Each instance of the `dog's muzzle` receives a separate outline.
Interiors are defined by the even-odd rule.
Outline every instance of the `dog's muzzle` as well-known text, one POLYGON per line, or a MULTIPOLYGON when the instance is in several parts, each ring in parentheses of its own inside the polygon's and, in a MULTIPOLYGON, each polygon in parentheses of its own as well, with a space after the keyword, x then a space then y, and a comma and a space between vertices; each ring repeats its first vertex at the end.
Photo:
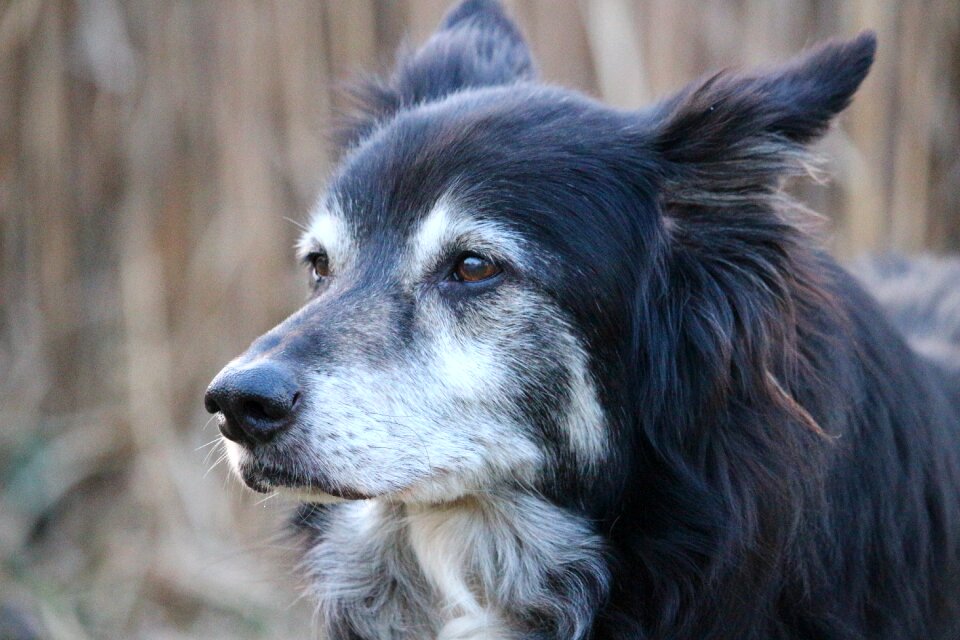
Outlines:
POLYGON ((225 438, 248 447, 266 443, 294 423, 302 394, 293 371, 285 365, 274 360, 262 360, 238 367, 228 365, 212 381, 205 394, 205 408, 211 413, 222 413, 224 417, 220 422, 220 431, 225 438))

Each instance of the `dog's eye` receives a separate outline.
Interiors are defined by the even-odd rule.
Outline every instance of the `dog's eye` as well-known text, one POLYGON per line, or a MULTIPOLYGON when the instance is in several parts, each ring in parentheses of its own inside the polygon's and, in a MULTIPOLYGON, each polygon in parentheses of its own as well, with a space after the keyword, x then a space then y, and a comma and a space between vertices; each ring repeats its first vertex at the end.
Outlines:
POLYGON ((325 252, 314 252, 307 255, 305 261, 312 268, 312 275, 315 281, 319 282, 330 275, 329 259, 325 252))
POLYGON ((455 264, 452 276, 454 280, 461 282, 478 282, 492 278, 501 272, 500 267, 492 261, 486 258, 473 253, 465 253, 458 258, 455 264))

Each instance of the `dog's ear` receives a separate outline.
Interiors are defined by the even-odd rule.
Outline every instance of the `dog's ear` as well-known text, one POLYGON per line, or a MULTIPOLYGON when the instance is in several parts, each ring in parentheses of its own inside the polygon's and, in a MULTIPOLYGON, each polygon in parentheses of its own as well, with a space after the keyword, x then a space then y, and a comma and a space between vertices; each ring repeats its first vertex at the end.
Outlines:
POLYGON ((437 100, 463 89, 502 85, 535 78, 535 72, 529 49, 519 30, 507 16, 497 0, 464 0, 448 12, 435 32, 420 49, 412 53, 401 53, 395 69, 388 80, 369 80, 354 91, 359 108, 355 118, 343 135, 343 142, 348 144, 361 139, 380 122, 390 118, 405 107, 437 100))
POLYGON ((824 134, 833 117, 846 107, 871 66, 876 50, 876 36, 871 32, 864 32, 852 40, 828 42, 779 67, 760 74, 746 75, 723 72, 686 88, 656 108, 652 147, 664 168, 664 200, 681 205, 733 204, 777 185, 782 177, 802 166, 804 146, 824 134))

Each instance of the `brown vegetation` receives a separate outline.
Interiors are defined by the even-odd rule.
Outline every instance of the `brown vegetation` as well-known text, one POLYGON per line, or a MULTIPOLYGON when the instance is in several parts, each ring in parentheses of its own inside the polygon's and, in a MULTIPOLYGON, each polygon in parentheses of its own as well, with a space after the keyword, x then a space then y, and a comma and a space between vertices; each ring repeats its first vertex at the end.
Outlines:
MULTIPOLYGON (((275 535, 285 508, 244 492, 208 454, 217 433, 202 410, 202 392, 211 375, 254 337, 297 306, 307 282, 291 257, 297 221, 302 220, 333 161, 327 135, 343 102, 334 89, 355 70, 384 69, 405 32, 414 43, 430 33, 447 0, 216 1, 6 0, 0 6, 0 637, 32 626, 51 638, 158 637, 171 638, 306 637, 310 612, 287 576, 285 541, 275 535)), ((854 105, 822 147, 831 186, 804 187, 804 198, 834 220, 834 247, 842 256, 875 249, 960 249, 960 4, 956 0, 816 2, 809 0, 702 2, 691 0, 507 1, 529 35, 546 78, 599 96, 620 107, 638 106, 713 68, 781 59, 818 39, 874 27, 880 34, 880 57, 854 105)))

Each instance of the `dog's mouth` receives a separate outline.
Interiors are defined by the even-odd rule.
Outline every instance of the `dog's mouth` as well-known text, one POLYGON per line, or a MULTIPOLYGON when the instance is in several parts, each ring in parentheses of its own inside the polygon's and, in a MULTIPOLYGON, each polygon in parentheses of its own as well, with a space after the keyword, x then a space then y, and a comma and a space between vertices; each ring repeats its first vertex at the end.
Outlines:
POLYGON ((246 448, 234 447, 230 456, 232 469, 248 488, 262 494, 280 493, 296 500, 307 502, 330 503, 374 499, 379 498, 401 502, 413 499, 423 499, 425 491, 430 494, 430 500, 442 499, 448 493, 441 489, 452 481, 456 487, 456 478, 449 469, 434 469, 434 473, 423 475, 402 484, 389 483, 372 491, 368 488, 362 489, 340 482, 319 470, 312 469, 306 474, 299 468, 291 469, 246 448))
POLYGON ((338 500, 363 500, 376 497, 354 489, 337 484, 328 478, 315 475, 309 477, 254 459, 252 455, 248 456, 237 465, 237 473, 245 484, 254 491, 265 494, 280 491, 294 494, 304 499, 311 499, 323 501, 338 500))

